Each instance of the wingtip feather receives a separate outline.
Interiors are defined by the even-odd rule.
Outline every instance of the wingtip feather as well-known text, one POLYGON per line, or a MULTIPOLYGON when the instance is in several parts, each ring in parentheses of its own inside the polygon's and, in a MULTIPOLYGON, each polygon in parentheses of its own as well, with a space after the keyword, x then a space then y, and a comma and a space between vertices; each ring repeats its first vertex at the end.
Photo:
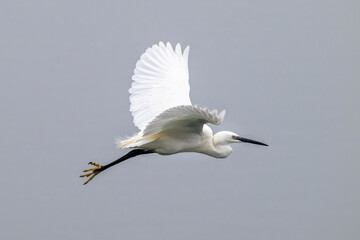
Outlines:
POLYGON ((175 47, 175 53, 180 56, 181 56, 181 47, 180 43, 177 43, 175 47))
POLYGON ((188 46, 186 46, 183 52, 183 55, 186 60, 188 60, 189 52, 190 48, 189 44, 188 46))
POLYGON ((173 48, 170 42, 168 42, 167 41, 166 46, 168 49, 173 51, 173 48))
POLYGON ((218 115, 221 121, 222 122, 225 116, 226 112, 225 108, 224 110, 221 111, 218 115))

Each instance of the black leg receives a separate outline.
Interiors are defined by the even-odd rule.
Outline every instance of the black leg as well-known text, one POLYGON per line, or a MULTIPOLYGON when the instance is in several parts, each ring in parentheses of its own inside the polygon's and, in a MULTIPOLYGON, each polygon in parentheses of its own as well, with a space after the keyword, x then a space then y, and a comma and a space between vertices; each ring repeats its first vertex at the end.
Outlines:
POLYGON ((136 156, 145 154, 154 153, 154 151, 149 150, 135 149, 129 152, 125 155, 114 161, 106 165, 103 166, 98 170, 102 171, 128 159, 136 156))
POLYGON ((134 149, 118 159, 106 165, 102 166, 99 164, 91 162, 89 162, 89 165, 92 165, 96 167, 92 168, 82 171, 85 172, 90 172, 79 176, 81 177, 85 177, 90 178, 83 184, 85 185, 86 184, 93 179, 96 175, 105 170, 115 165, 128 159, 136 156, 146 154, 153 153, 155 152, 150 150, 134 149))

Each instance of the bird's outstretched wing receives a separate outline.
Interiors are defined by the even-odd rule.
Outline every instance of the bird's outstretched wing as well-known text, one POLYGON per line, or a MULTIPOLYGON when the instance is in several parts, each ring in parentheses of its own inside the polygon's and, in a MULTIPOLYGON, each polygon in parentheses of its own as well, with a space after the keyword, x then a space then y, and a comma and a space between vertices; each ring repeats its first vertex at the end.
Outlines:
POLYGON ((223 121, 225 114, 225 110, 221 111, 219 114, 217 110, 210 110, 206 108, 202 108, 198 106, 185 105, 181 105, 166 110, 158 115, 155 119, 150 122, 142 132, 137 134, 132 137, 123 139, 121 138, 116 139, 116 144, 119 149, 124 148, 136 148, 154 141, 163 136, 170 133, 176 134, 177 133, 189 132, 196 133, 200 134, 203 129, 203 125, 207 123, 218 125, 223 121))
POLYGON ((161 41, 158 45, 154 45, 143 53, 136 65, 132 79, 133 81, 132 86, 129 91, 131 95, 130 98, 130 110, 133 116, 133 122, 142 132, 150 122, 157 116, 166 110, 173 107, 181 105, 191 105, 189 94, 190 90, 189 84, 188 63, 189 46, 185 48, 183 53, 182 53, 180 44, 176 44, 175 51, 169 43, 164 45, 161 41))
POLYGON ((152 136, 156 136, 157 134, 172 131, 176 131, 181 132, 190 131, 200 133, 202 130, 204 124, 209 123, 216 125, 218 125, 223 121, 225 114, 225 110, 221 111, 219 114, 217 110, 210 111, 208 108, 202 108, 196 105, 194 106, 188 105, 186 106, 179 106, 171 108, 165 111, 159 115, 152 121, 146 127, 143 132, 143 137, 152 136))

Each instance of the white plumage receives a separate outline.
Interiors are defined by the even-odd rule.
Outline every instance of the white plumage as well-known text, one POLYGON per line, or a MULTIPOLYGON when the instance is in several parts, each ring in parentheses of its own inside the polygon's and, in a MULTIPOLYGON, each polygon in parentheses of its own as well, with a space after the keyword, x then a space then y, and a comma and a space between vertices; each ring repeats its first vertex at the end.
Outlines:
POLYGON ((167 155, 182 152, 196 152, 206 154, 213 157, 220 158, 224 158, 230 155, 232 150, 229 143, 234 143, 245 142, 267 146, 266 144, 252 140, 240 137, 236 134, 232 132, 226 131, 219 132, 214 135, 207 123, 218 125, 224 120, 225 111, 210 110, 196 105, 192 106, 189 95, 190 89, 189 84, 188 61, 189 47, 186 47, 182 53, 180 43, 173 49, 170 43, 164 44, 161 41, 158 45, 154 45, 143 53, 137 63, 134 72, 132 85, 130 89, 130 110, 133 116, 134 124, 140 129, 139 133, 131 137, 122 139, 117 139, 116 144, 118 148, 132 148, 134 149, 124 156, 113 162, 104 166, 90 162, 90 164, 96 167, 85 170, 84 172, 90 172, 80 176, 90 178, 83 184, 86 184, 101 172, 110 167, 137 155, 151 153, 158 153, 163 155, 167 155))
MULTIPOLYGON (((130 89, 130 110, 133 116, 134 124, 140 129, 139 133, 132 137, 124 139, 117 139, 116 144, 118 148, 137 148, 154 151, 161 154, 172 154, 187 151, 200 152, 217 157, 227 157, 231 152, 231 147, 226 144, 226 150, 219 154, 220 146, 214 146, 215 140, 211 128, 205 125, 208 123, 218 125, 224 120, 225 110, 219 113, 215 110, 210 111, 209 109, 191 105, 188 67, 189 45, 182 52, 180 44, 177 44, 174 51, 170 43, 165 44, 161 42, 157 45, 154 45, 143 53, 137 63, 134 71, 132 87, 130 89), (208 151, 204 151, 204 146, 208 147, 208 151)), ((221 134, 219 136, 226 137, 231 142, 233 142, 233 137, 238 135, 227 131, 227 135, 221 134)))
POLYGON ((145 149, 156 148, 157 152, 164 154, 171 154, 183 150, 191 150, 194 146, 187 147, 182 144, 171 147, 166 146, 166 142, 158 140, 162 138, 169 140, 169 135, 177 135, 172 142, 179 137, 179 133, 195 133, 200 136, 205 123, 220 124, 224 117, 226 111, 222 111, 219 115, 217 110, 210 111, 206 108, 191 105, 188 66, 189 45, 182 51, 179 42, 176 46, 174 51, 170 43, 165 44, 160 41, 159 45, 154 45, 143 53, 137 63, 134 71, 132 87, 130 89, 130 110, 133 116, 134 123, 140 130, 139 134, 127 139, 117 139, 116 144, 119 148, 140 148, 145 149), (155 141, 161 142, 161 147, 150 144, 155 141), (180 145, 184 149, 178 149, 180 145))
POLYGON ((170 43, 164 45, 161 41, 158 45, 154 45, 143 53, 137 63, 134 72, 132 86, 129 91, 131 95, 130 98, 130 110, 133 116, 135 125, 143 132, 148 123, 161 113, 169 108, 181 105, 191 105, 189 94, 190 90, 189 84, 188 61, 189 47, 186 47, 183 53, 182 53, 180 44, 177 44, 174 51, 170 43))

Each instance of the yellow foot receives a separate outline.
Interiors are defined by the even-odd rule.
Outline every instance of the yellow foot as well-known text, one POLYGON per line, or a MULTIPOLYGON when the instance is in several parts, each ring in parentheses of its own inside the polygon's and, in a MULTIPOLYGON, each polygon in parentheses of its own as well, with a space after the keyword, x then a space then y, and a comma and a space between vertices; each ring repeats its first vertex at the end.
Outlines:
POLYGON ((79 176, 82 177, 87 177, 89 178, 86 182, 85 181, 83 185, 87 184, 89 182, 98 174, 102 171, 102 166, 99 164, 91 162, 87 163, 90 165, 95 166, 94 168, 87 169, 82 172, 90 172, 79 176))

